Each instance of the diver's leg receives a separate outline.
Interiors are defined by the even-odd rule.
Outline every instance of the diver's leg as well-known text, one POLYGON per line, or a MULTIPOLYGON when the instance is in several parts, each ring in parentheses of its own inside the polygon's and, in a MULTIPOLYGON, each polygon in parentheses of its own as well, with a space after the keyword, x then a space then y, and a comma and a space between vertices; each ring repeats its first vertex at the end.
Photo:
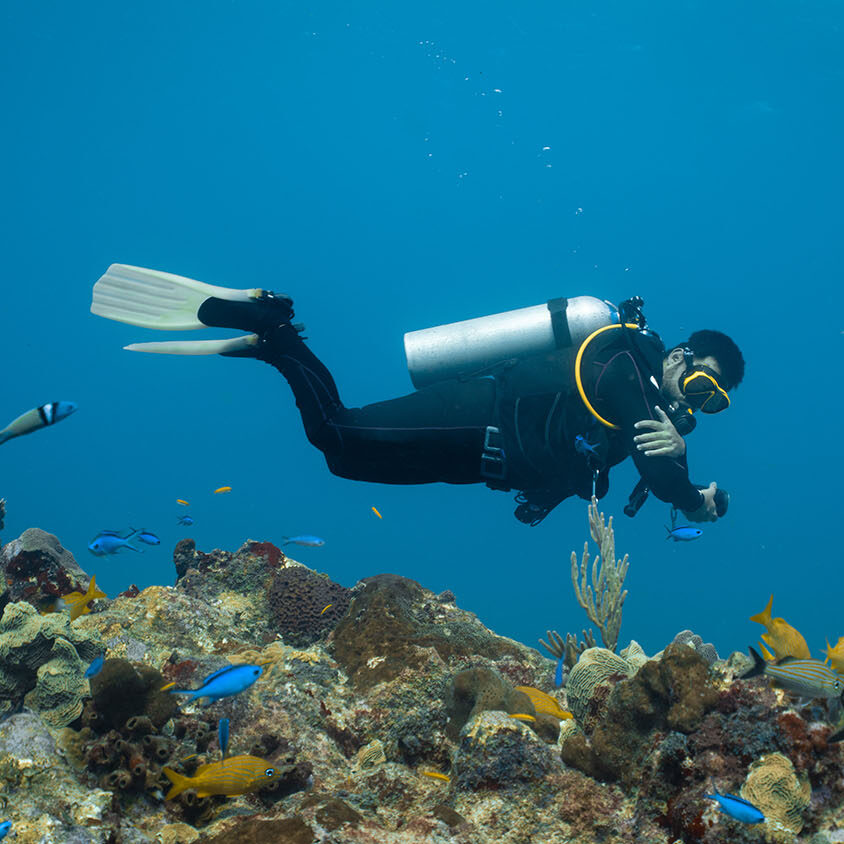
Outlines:
POLYGON ((324 365, 305 344, 296 330, 288 323, 264 332, 257 347, 249 354, 277 368, 291 386, 309 441, 322 451, 332 472, 342 477, 385 483, 410 484, 434 482, 471 483, 480 481, 480 458, 486 427, 493 423, 494 386, 490 380, 461 383, 454 381, 432 386, 403 397, 358 408, 347 408, 342 404, 334 380, 324 365))

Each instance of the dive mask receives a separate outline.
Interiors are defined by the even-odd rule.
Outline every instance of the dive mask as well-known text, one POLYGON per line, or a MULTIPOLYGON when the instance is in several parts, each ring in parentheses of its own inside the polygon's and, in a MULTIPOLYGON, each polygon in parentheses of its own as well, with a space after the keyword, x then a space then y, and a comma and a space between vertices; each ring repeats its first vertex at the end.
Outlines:
POLYGON ((692 409, 712 414, 725 410, 730 404, 730 400, 726 392, 718 382, 718 373, 709 367, 694 363, 694 353, 686 346, 683 350, 686 368, 679 380, 679 386, 685 401, 692 409))

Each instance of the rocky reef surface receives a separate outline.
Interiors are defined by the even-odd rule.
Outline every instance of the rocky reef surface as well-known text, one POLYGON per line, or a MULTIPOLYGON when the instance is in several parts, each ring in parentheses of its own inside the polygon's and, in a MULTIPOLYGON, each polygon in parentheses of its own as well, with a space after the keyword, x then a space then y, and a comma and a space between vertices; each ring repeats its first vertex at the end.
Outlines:
POLYGON ((247 841, 259 844, 417 844, 568 844, 788 842, 844 842, 844 782, 840 744, 830 742, 830 715, 817 705, 798 709, 764 679, 736 680, 748 663, 740 653, 723 660, 687 630, 650 659, 634 641, 617 655, 600 647, 583 650, 563 689, 553 689, 554 663, 531 648, 492 633, 449 592, 436 595, 414 581, 388 573, 369 578, 348 589, 290 559, 270 542, 247 542, 235 552, 199 550, 187 539, 174 549, 175 585, 128 590, 71 622, 66 612, 41 613, 58 595, 85 590, 89 577, 55 537, 33 528, 0 549, 4 588, 0 603, 0 818, 12 820, 12 840, 26 844, 234 844, 247 841), (260 755, 282 774, 263 791, 234 797, 200 797, 193 788, 168 801, 164 765, 189 776, 203 763, 220 759, 216 727, 222 717, 231 723, 230 753, 260 755), (205 707, 181 704, 165 687, 195 688, 211 673, 230 663, 263 663, 263 677, 247 691, 205 707), (767 823, 749 827, 727 817, 705 796, 714 780, 720 790, 741 794, 765 812, 767 823), (562 720, 537 710, 518 685, 550 692, 575 717, 562 720), (103 670, 87 680, 84 669, 104 651, 103 670))

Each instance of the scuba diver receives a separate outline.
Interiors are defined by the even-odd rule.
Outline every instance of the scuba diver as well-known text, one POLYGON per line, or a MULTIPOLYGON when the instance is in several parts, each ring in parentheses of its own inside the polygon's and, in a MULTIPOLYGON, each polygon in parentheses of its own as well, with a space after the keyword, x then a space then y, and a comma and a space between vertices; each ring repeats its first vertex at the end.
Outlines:
POLYGON ((113 264, 94 286, 91 311, 99 316, 149 328, 183 330, 217 326, 251 333, 226 340, 178 341, 132 344, 128 350, 176 354, 216 354, 257 359, 275 367, 290 383, 308 440, 323 452, 330 472, 343 478, 390 484, 483 483, 495 490, 517 491, 515 516, 533 527, 566 497, 601 498, 608 492, 610 468, 631 456, 641 477, 624 512, 634 515, 650 491, 695 522, 714 521, 726 510, 726 495, 713 483, 703 488, 689 481, 684 438, 695 426, 694 412, 717 413, 730 406, 728 393, 742 381, 745 360, 729 336, 713 330, 696 331, 684 342, 666 349, 657 334, 648 328, 638 296, 616 306, 591 296, 553 299, 544 304, 405 334, 405 348, 409 371, 416 390, 409 395, 356 408, 344 406, 331 374, 305 343, 289 297, 258 289, 234 290, 144 268, 113 264))

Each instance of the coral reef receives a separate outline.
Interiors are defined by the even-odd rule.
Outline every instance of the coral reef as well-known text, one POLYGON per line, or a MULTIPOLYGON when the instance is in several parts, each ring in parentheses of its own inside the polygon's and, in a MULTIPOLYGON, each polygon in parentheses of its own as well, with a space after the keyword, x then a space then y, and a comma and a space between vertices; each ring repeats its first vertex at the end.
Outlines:
POLYGON ((790 759, 780 753, 774 753, 762 757, 752 763, 740 795, 749 801, 762 811, 768 823, 772 822, 783 827, 785 831, 795 834, 800 833, 803 827, 803 813, 810 803, 811 795, 811 787, 806 776, 798 777, 790 759))
POLYGON ((44 717, 55 727, 63 726, 79 716, 85 691, 82 675, 85 668, 103 649, 102 638, 71 623, 67 614, 53 613, 41 616, 28 602, 6 604, 0 624, 0 713, 9 712, 22 703, 24 696, 28 705, 43 711, 44 717))
POLYGON ((303 566, 286 566, 276 573, 269 591, 269 603, 275 627, 285 641, 298 647, 310 645, 330 631, 345 614, 350 602, 350 590, 303 566))
POLYGON ((587 729, 586 722, 588 717, 594 718, 607 698, 612 685, 619 680, 627 677, 634 673, 633 667, 625 660, 608 649, 596 647, 584 650, 569 675, 566 686, 566 693, 569 709, 581 726, 587 729), (610 684, 604 688, 601 684, 610 684))
POLYGON ((576 552, 571 553, 571 577, 578 603, 586 611, 589 619, 600 628, 603 645, 610 650, 615 650, 621 624, 623 605, 628 592, 622 589, 628 566, 628 555, 616 562, 613 520, 611 516, 607 525, 604 521, 604 515, 598 511, 597 500, 593 494, 588 510, 591 537, 598 546, 600 552, 593 562, 591 572, 591 586, 587 581, 590 559, 588 543, 584 543, 582 561, 579 568, 576 552))
POLYGON ((73 591, 85 592, 90 579, 76 562, 71 552, 63 547, 57 537, 37 528, 31 528, 0 548, 0 568, 6 588, 3 603, 25 601, 39 607, 73 591))
MULTIPOLYGON (((692 634, 684 633, 651 660, 634 641, 617 654, 606 648, 583 649, 564 689, 552 693, 578 720, 560 720, 537 710, 519 686, 548 691, 553 672, 539 652, 491 632, 448 594, 437 595, 415 582, 391 574, 368 578, 351 589, 348 602, 324 628, 316 594, 331 581, 287 558, 271 543, 249 541, 236 551, 203 552, 185 540, 175 550, 177 585, 129 591, 70 624, 66 614, 39 615, 28 602, 10 603, 0 623, 0 686, 9 716, 0 722, 0 797, 20 844, 224 844, 243 841, 348 844, 597 844, 734 844, 833 841, 844 822, 843 753, 819 707, 796 709, 764 679, 736 680, 747 661, 740 653, 720 661, 692 634), (256 755, 283 774, 272 787, 253 794, 199 798, 192 788, 168 802, 164 764, 189 777, 221 755, 216 731, 221 717, 230 720, 230 754, 256 755), (205 707, 162 690, 170 682, 188 689, 228 662, 265 665, 262 677, 248 690, 205 707), (315 588, 310 618, 295 629, 282 625, 271 610, 274 587, 286 577, 315 588), (713 778, 719 790, 740 793, 769 808, 770 822, 750 828, 726 817, 704 796, 713 778), (86 681, 83 668, 105 648, 108 656, 100 673, 86 681)), ((565 653, 565 640, 552 635, 552 644, 565 653)), ((289 612, 299 599, 287 594, 289 612)))

